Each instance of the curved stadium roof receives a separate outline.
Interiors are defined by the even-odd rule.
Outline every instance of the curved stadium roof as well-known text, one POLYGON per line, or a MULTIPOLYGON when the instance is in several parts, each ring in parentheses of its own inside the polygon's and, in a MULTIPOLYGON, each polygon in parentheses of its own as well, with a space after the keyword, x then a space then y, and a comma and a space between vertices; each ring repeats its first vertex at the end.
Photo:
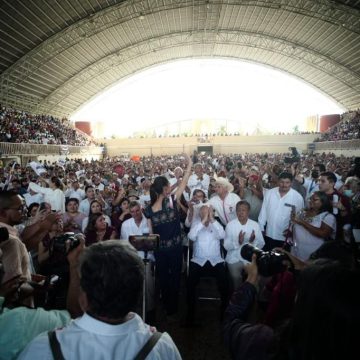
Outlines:
POLYGON ((60 116, 69 116, 90 99, 120 80, 150 66, 182 58, 234 58, 263 64, 291 74, 312 85, 347 109, 360 108, 360 0, 270 0, 206 1, 149 0, 139 1, 95 0, 1 0, 0 8, 0 103, 35 113, 45 113, 60 116))

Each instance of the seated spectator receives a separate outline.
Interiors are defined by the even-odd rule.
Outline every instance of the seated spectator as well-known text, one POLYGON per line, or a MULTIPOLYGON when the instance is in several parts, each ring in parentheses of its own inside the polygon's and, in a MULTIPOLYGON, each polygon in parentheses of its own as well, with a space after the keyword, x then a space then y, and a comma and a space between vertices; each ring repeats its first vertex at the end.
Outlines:
POLYGON ((90 215, 83 218, 81 227, 83 234, 89 222, 89 218, 94 214, 103 214, 105 220, 109 227, 112 225, 111 220, 109 216, 104 214, 103 212, 103 208, 101 204, 98 200, 93 200, 90 205, 90 215))
POLYGON ((85 188, 85 192, 86 196, 84 200, 81 201, 79 207, 79 211, 83 213, 87 216, 89 217, 91 204, 93 200, 96 200, 102 205, 100 206, 105 207, 105 203, 100 193, 99 192, 95 192, 95 190, 93 186, 86 186, 85 188))
POLYGON ((17 143, 53 144, 62 144, 82 146, 91 145, 95 143, 92 139, 79 131, 66 119, 58 119, 48 115, 34 115, 13 109, 7 109, 3 106, 0 110, 0 128, 2 136, 2 141, 17 143))
MULTIPOLYGON (((111 241, 97 244, 85 249, 82 258, 80 272, 80 282, 82 291, 80 299, 81 306, 85 313, 82 317, 74 321, 67 327, 57 330, 51 335, 59 348, 63 358, 88 359, 95 356, 106 359, 119 358, 126 360, 133 360, 153 334, 152 329, 142 321, 140 317, 131 311, 136 310, 142 292, 143 282, 143 264, 141 260, 133 249, 116 241, 111 241)), ((179 352, 169 335, 164 333, 150 351, 147 359, 181 359, 179 352)), ((50 355, 52 351, 46 332, 30 343, 20 355, 19 359, 40 359, 50 355)))
POLYGON ((131 216, 129 208, 129 199, 126 197, 124 197, 120 200, 119 205, 119 211, 115 211, 112 215, 112 223, 114 227, 117 231, 119 233, 121 233, 121 229, 123 222, 131 218, 131 216))
POLYGON ((189 269, 189 275, 187 283, 187 310, 186 325, 190 326, 194 325, 196 300, 196 288, 201 276, 216 276, 218 287, 221 297, 221 317, 227 304, 228 294, 228 290, 225 265, 224 260, 221 255, 220 246, 220 241, 225 235, 224 230, 220 224, 214 219, 213 208, 203 205, 200 209, 200 214, 201 220, 192 226, 188 236, 193 243, 193 256, 190 262, 189 269))
POLYGON ((108 226, 106 222, 105 217, 102 213, 94 213, 89 218, 89 222, 85 230, 85 239, 86 247, 94 243, 101 242, 106 240, 115 239, 117 236, 117 234, 114 227, 108 226))
POLYGON ((78 211, 79 205, 79 200, 76 198, 71 198, 66 201, 66 211, 63 215, 62 213, 62 218, 64 230, 66 232, 71 232, 78 233, 82 232, 82 227, 83 221, 86 217, 86 215, 78 211))

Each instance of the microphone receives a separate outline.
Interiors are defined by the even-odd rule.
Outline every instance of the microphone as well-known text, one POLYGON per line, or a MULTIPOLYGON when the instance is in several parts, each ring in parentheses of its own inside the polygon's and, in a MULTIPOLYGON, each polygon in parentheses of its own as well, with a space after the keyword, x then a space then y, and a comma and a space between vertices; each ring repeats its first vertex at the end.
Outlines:
POLYGON ((285 203, 284 206, 291 207, 292 210, 291 211, 295 213, 296 212, 296 208, 295 205, 289 204, 290 203, 285 203))

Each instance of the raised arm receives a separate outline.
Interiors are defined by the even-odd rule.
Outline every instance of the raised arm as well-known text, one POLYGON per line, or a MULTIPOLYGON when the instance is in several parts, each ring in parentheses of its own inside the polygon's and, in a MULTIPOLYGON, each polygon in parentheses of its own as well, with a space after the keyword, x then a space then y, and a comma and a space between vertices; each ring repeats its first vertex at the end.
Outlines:
POLYGON ((175 195, 176 199, 180 199, 181 195, 185 189, 186 186, 188 182, 189 177, 190 177, 192 165, 192 161, 189 155, 185 154, 185 158, 187 163, 187 166, 182 180, 176 191, 175 195))

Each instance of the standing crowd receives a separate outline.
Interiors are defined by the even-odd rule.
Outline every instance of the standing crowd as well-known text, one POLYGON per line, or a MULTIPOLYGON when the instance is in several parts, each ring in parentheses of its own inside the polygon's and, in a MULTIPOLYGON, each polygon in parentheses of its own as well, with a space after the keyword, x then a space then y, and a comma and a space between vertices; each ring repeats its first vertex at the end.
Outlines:
POLYGON ((159 234, 159 247, 149 254, 150 271, 146 271, 146 320, 156 323, 160 308, 167 320, 191 328, 199 325, 197 306, 197 288, 201 277, 212 276, 216 278, 221 300, 219 318, 223 325, 224 342, 234 359, 269 359, 274 358, 313 359, 357 358, 350 354, 356 345, 356 326, 360 325, 358 255, 357 239, 360 226, 360 158, 338 157, 331 153, 298 155, 278 154, 211 155, 194 153, 192 157, 185 154, 173 156, 145 157, 136 162, 123 157, 107 158, 98 161, 68 160, 63 164, 43 162, 44 172, 37 176, 31 167, 12 164, 0 169, 0 246, 1 268, 0 359, 57 358, 59 352, 65 358, 85 358, 97 354, 103 358, 133 359, 150 347, 149 359, 180 359, 180 353, 169 335, 159 333, 137 315, 143 286, 144 268, 144 253, 134 250, 129 241, 132 235, 159 234), (186 318, 179 320, 179 297, 182 275, 186 272, 186 318), (256 302, 259 308, 255 325, 249 318, 251 308, 256 302), (286 323, 285 332, 278 335, 278 325, 286 323), (314 326, 309 320, 311 314, 318 323, 314 326), (155 290, 155 282, 159 283, 160 292, 155 290), (320 355, 320 346, 326 347, 320 355))

